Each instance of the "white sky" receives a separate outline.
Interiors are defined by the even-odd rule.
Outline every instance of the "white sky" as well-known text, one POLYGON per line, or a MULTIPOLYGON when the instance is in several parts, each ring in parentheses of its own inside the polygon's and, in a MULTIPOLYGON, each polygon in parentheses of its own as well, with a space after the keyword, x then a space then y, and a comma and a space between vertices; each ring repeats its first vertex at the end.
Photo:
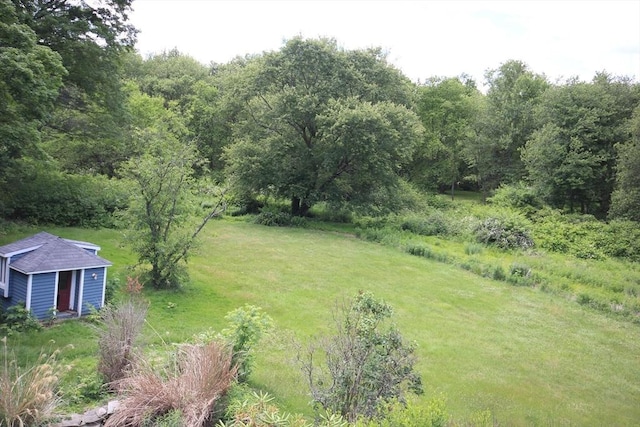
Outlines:
POLYGON ((212 62, 225 63, 235 57, 280 49, 284 41, 298 35, 314 38, 323 36, 335 38, 339 45, 347 49, 381 47, 388 52, 388 60, 415 82, 434 76, 455 76, 465 73, 474 77, 480 86, 484 81, 484 72, 510 59, 522 60, 536 73, 545 74, 553 81, 574 76, 589 82, 597 72, 605 70, 611 74, 640 78, 640 0, 609 1, 577 0, 563 1, 539 0, 485 1, 323 0, 254 1, 246 0, 135 0, 130 20, 139 31, 137 49, 143 56, 175 48, 205 64, 212 62))

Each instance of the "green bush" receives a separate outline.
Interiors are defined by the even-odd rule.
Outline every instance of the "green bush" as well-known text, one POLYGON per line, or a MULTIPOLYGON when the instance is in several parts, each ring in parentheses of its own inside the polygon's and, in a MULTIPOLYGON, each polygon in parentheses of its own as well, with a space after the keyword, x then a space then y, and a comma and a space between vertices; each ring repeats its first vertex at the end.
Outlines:
POLYGON ((492 271, 491 276, 494 280, 502 281, 506 280, 506 275, 502 266, 499 265, 494 267, 492 271))
POLYGON ((51 168, 38 167, 26 161, 21 164, 22 168, 17 168, 2 188, 2 204, 8 218, 36 224, 52 224, 64 226, 99 227, 115 227, 115 222, 112 215, 115 211, 126 207, 128 200, 128 190, 123 182, 101 176, 67 174, 51 168))
POLYGON ((446 400, 444 396, 440 395, 429 400, 426 406, 417 404, 413 401, 405 402, 394 402, 387 407, 385 411, 381 413, 379 418, 373 419, 361 419, 356 422, 354 427, 444 427, 449 425, 450 416, 447 411, 446 406, 446 400))
POLYGON ((73 405, 82 405, 102 400, 106 395, 107 390, 103 383, 103 379, 99 373, 95 370, 90 372, 86 371, 78 371, 75 376, 73 383, 65 384, 61 387, 61 394, 66 404, 73 405))
POLYGON ((232 363, 238 367, 237 378, 239 382, 246 382, 253 369, 255 356, 255 347, 263 336, 273 327, 273 319, 260 309, 262 308, 247 304, 228 313, 225 318, 228 322, 228 327, 224 329, 219 333, 213 330, 209 330, 199 334, 195 338, 196 343, 223 342, 227 343, 232 349, 232 363))
POLYGON ((254 223, 256 224, 268 226, 288 226, 292 225, 292 215, 284 212, 263 211, 255 217, 254 223))
POLYGON ((520 263, 513 263, 510 267, 510 275, 512 276, 525 277, 530 277, 532 272, 531 268, 528 265, 520 263))
POLYGON ((441 211, 435 211, 426 216, 416 216, 416 215, 405 217, 401 222, 400 227, 402 230, 406 230, 418 235, 431 236, 439 235, 443 236, 449 234, 449 221, 447 216, 441 211))
POLYGON ((0 314, 0 334, 6 335, 10 335, 17 332, 38 331, 43 327, 38 320, 32 315, 30 311, 25 308, 25 302, 21 302, 10 307, 0 314))
POLYGON ((515 213, 510 213, 487 218, 479 223, 476 227, 474 231, 477 241, 486 244, 491 244, 503 249, 528 249, 534 247, 534 242, 531 236, 530 225, 526 219, 515 213))
POLYGON ((503 185, 496 190, 495 191, 494 195, 487 200, 490 204, 501 207, 510 208, 514 208, 519 210, 529 216, 539 209, 543 207, 543 202, 532 188, 520 183, 513 185, 503 185))
POLYGON ((339 414, 352 423, 360 417, 372 419, 378 416, 390 402, 402 400, 408 391, 418 394, 423 393, 420 375, 414 371, 415 359, 415 344, 405 342, 399 331, 393 326, 385 326, 386 321, 392 317, 393 311, 392 307, 382 300, 376 300, 370 292, 361 292, 352 300, 344 304, 335 315, 336 335, 316 340, 316 344, 310 344, 306 353, 298 355, 302 371, 309 386, 315 407, 333 413, 339 414))

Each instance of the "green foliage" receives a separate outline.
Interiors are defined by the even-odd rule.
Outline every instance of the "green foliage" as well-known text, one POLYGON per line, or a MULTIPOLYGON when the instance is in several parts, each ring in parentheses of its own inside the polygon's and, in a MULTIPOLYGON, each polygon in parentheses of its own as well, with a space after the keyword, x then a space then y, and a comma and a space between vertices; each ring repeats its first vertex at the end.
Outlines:
POLYGON ((491 244, 503 249, 528 249, 534 247, 534 242, 531 236, 531 226, 527 220, 518 214, 510 212, 498 216, 486 218, 478 224, 474 231, 477 241, 486 244, 491 244))
POLYGON ((609 256, 623 258, 636 261, 640 259, 640 245, 637 240, 640 236, 640 229, 634 221, 613 221, 606 223, 585 215, 561 215, 558 211, 544 210, 534 217, 535 224, 534 233, 539 247, 551 251, 570 254, 579 258, 601 260, 609 256))
POLYGON ((440 210, 435 210, 424 216, 420 215, 405 216, 402 220, 400 226, 401 230, 406 230, 416 234, 425 236, 446 235, 450 233, 450 217, 448 217, 446 213, 440 210))
POLYGON ((265 210, 264 209, 254 218, 254 223, 261 225, 270 226, 288 226, 292 225, 292 215, 288 213, 284 212, 265 210))
POLYGON ((203 182, 195 182, 193 166, 200 163, 193 145, 180 143, 175 136, 166 129, 148 129, 139 136, 146 147, 146 152, 139 157, 130 159, 123 167, 122 173, 130 181, 133 188, 129 208, 123 214, 123 219, 129 229, 128 239, 138 256, 140 263, 148 263, 151 267, 144 275, 147 282, 157 289, 178 289, 187 278, 186 262, 198 234, 210 219, 221 214, 224 210, 224 193, 217 194, 217 201, 211 201, 217 193, 214 189, 201 188, 203 182), (202 214, 201 200, 207 204, 206 213, 202 214), (195 222, 198 215, 205 215, 199 224, 195 222))
POLYGON ((493 268, 493 269, 491 273, 491 276, 494 280, 503 281, 506 279, 506 275, 502 266, 498 265, 493 268))
POLYGON ((553 87, 542 96, 537 117, 538 127, 522 151, 522 158, 526 166, 530 181, 542 197, 553 206, 595 215, 601 218, 605 217, 610 208, 611 196, 615 182, 616 144, 628 141, 627 123, 640 98, 640 92, 634 89, 633 82, 625 78, 615 78, 600 72, 590 84, 575 79, 569 80, 565 85, 553 87))
POLYGON ((613 218, 629 219, 640 223, 640 114, 640 105, 635 109, 632 117, 628 124, 632 139, 616 146, 617 151, 616 178, 616 187, 612 195, 612 203, 609 216, 613 218))
POLYGON ((446 399, 443 395, 435 397, 431 398, 426 405, 417 405, 413 399, 405 403, 396 401, 389 404, 377 419, 359 419, 354 425, 354 427, 444 427, 450 424, 450 414, 447 412, 446 399))
POLYGON ((523 178, 525 172, 521 158, 521 150, 536 128, 535 109, 549 85, 544 75, 534 73, 522 61, 508 60, 497 69, 489 70, 485 76, 489 87, 486 97, 478 100, 480 112, 477 116, 474 125, 476 137, 470 139, 464 148, 464 155, 471 167, 478 185, 485 195, 502 184, 516 182, 523 178))
POLYGON ((253 369, 255 362, 255 347, 263 336, 273 327, 273 320, 259 307, 247 304, 228 313, 225 317, 229 325, 221 331, 221 335, 232 345, 233 354, 232 363, 238 366, 238 381, 243 382, 247 381, 253 369))
MULTIPOLYGON (((218 427, 245 427, 249 426, 260 427, 309 427, 312 425, 307 422, 299 415, 293 415, 282 411, 275 405, 273 397, 267 393, 253 391, 244 385, 240 384, 232 387, 229 393, 224 419, 219 422, 218 427)), ((319 426, 334 427, 338 427, 338 425, 316 424, 319 426)))
POLYGON ((332 413, 338 413, 353 423, 358 417, 372 418, 379 415, 385 404, 396 399, 402 401, 407 390, 418 394, 422 393, 421 377, 414 371, 415 357, 415 344, 406 344, 399 332, 393 327, 382 330, 384 322, 393 315, 392 307, 383 301, 375 299, 371 293, 361 292, 351 301, 344 305, 336 316, 336 335, 325 339, 310 347, 306 356, 299 355, 303 372, 309 385, 314 404, 332 413))
POLYGON ((541 208, 542 208, 543 204, 536 193, 533 188, 525 185, 521 182, 510 185, 502 185, 497 189, 495 191, 493 196, 486 200, 493 205, 504 208, 510 208, 517 209, 527 215, 529 215, 541 208))
POLYGON ((103 400, 107 394, 107 390, 103 382, 102 376, 96 371, 88 372, 86 371, 82 372, 76 368, 76 375, 73 382, 62 386, 60 392, 66 404, 73 405, 84 406, 89 403, 94 403, 103 400))
POLYGON ((472 243, 467 243, 465 246, 465 254, 470 255, 474 255, 482 253, 483 249, 483 245, 479 244, 475 242, 470 242, 472 243))
POLYGON ((388 64, 379 50, 347 51, 340 49, 334 41, 294 38, 286 43, 280 51, 267 53, 250 61, 226 90, 234 90, 244 107, 239 112, 234 130, 232 145, 226 148, 224 158, 236 193, 252 195, 264 194, 290 200, 292 215, 305 216, 314 204, 327 201, 335 206, 373 206, 390 205, 389 199, 398 191, 400 168, 410 160, 413 149, 419 140, 422 128, 416 116, 410 109, 411 99, 410 84, 399 72, 388 64), (310 81, 306 76, 314 74, 315 78, 310 81))
POLYGON ((129 192, 124 183, 101 176, 67 174, 56 170, 55 165, 46 166, 34 161, 24 160, 17 163, 16 167, 11 170, 11 176, 0 184, 4 188, 0 201, 6 217, 36 224, 51 224, 67 226, 98 227, 111 227, 115 226, 113 213, 126 207, 129 192))
POLYGON ((237 366, 237 378, 239 382, 244 383, 247 381, 255 365, 255 348, 264 335, 270 332, 273 327, 273 321, 271 317, 262 311, 260 307, 247 304, 243 307, 240 307, 230 312, 225 316, 228 326, 219 333, 211 329, 196 335, 194 338, 196 343, 221 342, 226 342, 232 350, 232 361, 233 365, 237 366))
POLYGON ((437 190, 449 189, 457 184, 465 176, 469 174, 468 167, 463 158, 463 147, 474 136, 473 125, 477 117, 479 105, 477 98, 481 96, 473 81, 469 80, 463 81, 458 77, 442 79, 436 78, 428 80, 425 85, 418 87, 417 112, 425 129, 425 139, 417 148, 407 172, 409 179, 423 189, 437 190))
POLYGON ((26 154, 34 154, 39 140, 42 120, 46 118, 53 108, 63 76, 66 72, 62 65, 60 56, 49 47, 38 42, 39 38, 32 28, 20 22, 19 8, 16 3, 9 0, 0 0, 0 7, 0 70, 0 143, 0 161, 3 167, 0 173, 0 178, 4 178, 9 162, 26 154))
POLYGON ((423 244, 417 243, 419 244, 409 244, 406 246, 406 250, 409 254, 413 255, 418 256, 429 258, 431 257, 431 250, 429 246, 423 244))
POLYGON ((24 301, 7 308, 4 312, 0 312, 0 334, 10 335, 14 333, 19 333, 31 331, 39 331, 42 327, 38 320, 32 315, 30 311, 25 308, 24 301))

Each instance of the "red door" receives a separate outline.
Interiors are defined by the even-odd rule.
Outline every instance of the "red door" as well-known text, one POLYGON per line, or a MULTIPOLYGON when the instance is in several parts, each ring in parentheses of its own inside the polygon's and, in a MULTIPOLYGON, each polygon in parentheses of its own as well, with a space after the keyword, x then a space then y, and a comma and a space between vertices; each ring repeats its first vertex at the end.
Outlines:
POLYGON ((68 311, 70 303, 71 287, 72 271, 64 271, 59 273, 58 286, 57 303, 56 308, 59 312, 68 311))

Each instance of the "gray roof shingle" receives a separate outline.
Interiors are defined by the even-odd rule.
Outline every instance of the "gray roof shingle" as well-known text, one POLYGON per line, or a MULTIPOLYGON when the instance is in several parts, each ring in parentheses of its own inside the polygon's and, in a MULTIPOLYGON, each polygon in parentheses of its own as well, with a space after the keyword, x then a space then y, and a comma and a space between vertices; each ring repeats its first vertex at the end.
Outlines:
POLYGON ((41 232, 34 235, 13 243, 0 247, 0 255, 3 256, 35 247, 36 249, 26 254, 17 260, 11 263, 11 267, 26 274, 51 271, 68 270, 108 266, 113 265, 108 261, 76 245, 98 249, 99 247, 90 243, 66 240, 45 232, 41 232))

